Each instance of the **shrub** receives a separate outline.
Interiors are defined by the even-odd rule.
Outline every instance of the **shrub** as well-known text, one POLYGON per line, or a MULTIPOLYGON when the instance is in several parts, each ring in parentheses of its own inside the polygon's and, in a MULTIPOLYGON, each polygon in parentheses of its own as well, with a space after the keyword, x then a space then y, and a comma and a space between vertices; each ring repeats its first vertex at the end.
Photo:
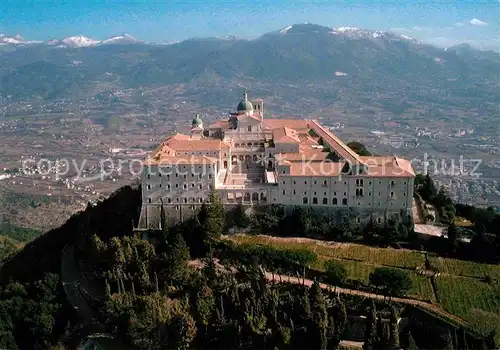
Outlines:
POLYGON ((343 264, 340 262, 336 260, 329 260, 324 263, 324 266, 325 272, 327 276, 328 282, 335 285, 339 285, 343 283, 345 280, 347 276, 347 271, 343 264))
POLYGON ((371 285, 385 292, 390 296, 397 295, 404 295, 412 286, 412 282, 407 272, 403 270, 391 268, 384 267, 380 267, 375 269, 375 271, 370 274, 369 280, 371 285))

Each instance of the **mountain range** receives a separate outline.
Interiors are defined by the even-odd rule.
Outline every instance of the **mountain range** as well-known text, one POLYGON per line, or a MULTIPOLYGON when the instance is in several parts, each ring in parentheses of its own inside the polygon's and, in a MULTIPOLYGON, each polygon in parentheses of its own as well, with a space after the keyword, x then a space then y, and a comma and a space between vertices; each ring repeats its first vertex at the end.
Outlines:
POLYGON ((471 108, 487 114, 497 114, 500 100, 500 54, 492 51, 479 51, 467 45, 461 45, 445 49, 435 47, 398 34, 347 27, 331 28, 313 24, 295 24, 250 40, 235 38, 197 38, 167 45, 145 43, 126 34, 104 40, 96 40, 81 36, 43 42, 29 42, 20 37, 0 36, 1 74, 1 95, 4 103, 35 98, 48 99, 93 96, 97 91, 122 89, 153 88, 168 85, 196 83, 199 87, 221 81, 230 84, 241 83, 250 87, 256 84, 293 84, 316 86, 322 85, 331 92, 327 93, 333 101, 340 93, 369 106, 374 99, 386 100, 390 103, 416 105, 421 101, 436 103, 447 108, 471 108))

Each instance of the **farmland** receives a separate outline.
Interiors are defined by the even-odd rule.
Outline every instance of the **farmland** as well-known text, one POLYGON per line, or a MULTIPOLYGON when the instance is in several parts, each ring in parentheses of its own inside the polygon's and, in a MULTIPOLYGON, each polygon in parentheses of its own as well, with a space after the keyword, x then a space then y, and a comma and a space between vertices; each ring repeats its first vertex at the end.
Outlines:
POLYGON ((496 280, 500 280, 500 266, 488 264, 484 264, 468 261, 453 259, 437 257, 430 257, 429 259, 432 265, 436 267, 439 271, 445 274, 468 277, 480 278, 484 278, 488 276, 492 279, 496 280))
POLYGON ((374 248, 356 244, 339 243, 331 244, 325 243, 303 238, 299 238, 291 240, 261 235, 252 236, 242 235, 236 235, 227 237, 237 243, 255 244, 268 245, 280 249, 304 249, 312 251, 318 255, 318 260, 310 267, 320 271, 324 270, 324 262, 331 259, 339 260, 346 269, 348 279, 359 281, 368 285, 369 276, 378 266, 386 266, 407 269, 411 278, 414 286, 408 291, 407 296, 422 300, 431 301, 436 301, 430 281, 427 277, 419 275, 414 271, 416 267, 424 264, 425 260, 421 253, 409 250, 386 248, 374 248))
POLYGON ((482 332, 488 333, 492 329, 497 328, 497 335, 500 334, 500 285, 498 282, 488 283, 478 280, 470 278, 451 276, 439 276, 436 279, 438 293, 442 307, 446 310, 468 321, 473 327, 482 332))
POLYGON ((370 273, 374 271, 376 267, 385 266, 407 270, 414 286, 407 293, 407 297, 434 302, 438 301, 444 309, 466 320, 475 328, 483 332, 489 328, 496 327, 500 335, 500 287, 500 266, 446 258, 434 257, 429 258, 432 265, 438 268, 440 274, 436 278, 437 298, 430 282, 430 278, 416 273, 416 268, 424 265, 425 259, 421 252, 406 249, 374 248, 358 244, 344 243, 332 243, 303 238, 283 238, 260 235, 234 235, 225 237, 234 242, 261 245, 267 245, 279 249, 305 249, 315 252, 319 259, 310 267, 322 271, 324 262, 331 259, 335 259, 341 262, 347 271, 348 279, 360 281, 364 284, 368 283, 370 273), (485 282, 487 275, 489 283, 485 282))

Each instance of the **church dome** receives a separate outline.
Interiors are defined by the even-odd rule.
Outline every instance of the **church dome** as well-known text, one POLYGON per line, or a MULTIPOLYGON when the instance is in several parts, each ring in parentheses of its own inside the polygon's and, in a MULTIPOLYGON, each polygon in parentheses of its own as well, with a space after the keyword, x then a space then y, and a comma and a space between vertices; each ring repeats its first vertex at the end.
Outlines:
POLYGON ((203 123, 201 119, 197 113, 195 117, 192 121, 192 127, 200 127, 204 124, 203 123))
POLYGON ((253 111, 253 107, 252 103, 248 100, 247 92, 246 88, 244 91, 243 100, 241 101, 240 102, 237 107, 237 112, 248 112, 253 111))

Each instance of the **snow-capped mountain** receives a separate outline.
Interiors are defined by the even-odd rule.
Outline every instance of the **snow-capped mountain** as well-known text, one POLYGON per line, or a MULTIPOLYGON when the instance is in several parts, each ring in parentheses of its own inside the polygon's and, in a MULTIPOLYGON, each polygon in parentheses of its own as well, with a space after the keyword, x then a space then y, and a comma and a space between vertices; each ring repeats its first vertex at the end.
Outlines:
POLYGON ((96 40, 83 36, 72 36, 52 43, 53 45, 69 47, 83 47, 94 46, 100 43, 100 41, 96 40))
POLYGON ((28 41, 17 35, 13 37, 10 37, 0 34, 0 45, 12 45, 45 44, 59 48, 70 48, 89 47, 101 45, 116 44, 128 44, 141 43, 143 42, 127 34, 113 37, 103 40, 97 40, 84 36, 73 36, 62 39, 57 39, 49 40, 44 42, 40 41, 28 41))
POLYGON ((402 40, 408 40, 418 44, 418 41, 412 38, 390 32, 374 30, 362 29, 354 27, 346 27, 330 28, 314 24, 304 23, 306 24, 297 24, 288 26, 271 34, 283 35, 314 34, 327 34, 346 37, 352 39, 379 39, 402 40))
POLYGON ((22 37, 20 35, 16 35, 13 37, 9 37, 3 34, 0 34, 0 45, 24 45, 36 43, 40 43, 40 41, 27 41, 22 37))

